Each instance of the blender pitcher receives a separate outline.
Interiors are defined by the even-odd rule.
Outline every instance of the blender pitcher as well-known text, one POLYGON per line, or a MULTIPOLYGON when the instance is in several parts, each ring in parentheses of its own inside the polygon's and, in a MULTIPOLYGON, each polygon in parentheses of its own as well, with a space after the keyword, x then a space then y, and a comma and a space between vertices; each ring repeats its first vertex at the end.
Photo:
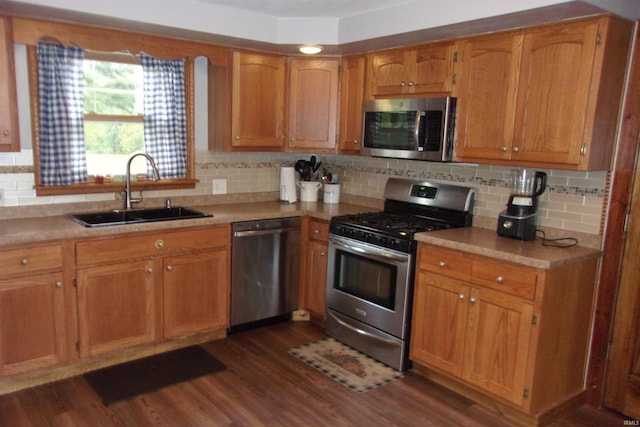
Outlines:
POLYGON ((534 171, 527 169, 513 169, 511 173, 510 181, 512 190, 507 210, 510 215, 516 215, 520 216, 534 214, 537 210, 537 198, 546 190, 546 173, 539 171, 534 171))

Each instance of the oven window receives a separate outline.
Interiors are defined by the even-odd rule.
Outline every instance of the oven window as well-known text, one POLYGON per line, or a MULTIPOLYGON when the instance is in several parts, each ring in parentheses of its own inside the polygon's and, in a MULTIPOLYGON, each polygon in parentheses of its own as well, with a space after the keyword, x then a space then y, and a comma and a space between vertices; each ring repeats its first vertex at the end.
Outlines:
POLYGON ((394 310, 395 304, 396 286, 397 268, 392 265, 372 260, 349 253, 337 250, 336 255, 336 262, 334 288, 388 309, 394 310))

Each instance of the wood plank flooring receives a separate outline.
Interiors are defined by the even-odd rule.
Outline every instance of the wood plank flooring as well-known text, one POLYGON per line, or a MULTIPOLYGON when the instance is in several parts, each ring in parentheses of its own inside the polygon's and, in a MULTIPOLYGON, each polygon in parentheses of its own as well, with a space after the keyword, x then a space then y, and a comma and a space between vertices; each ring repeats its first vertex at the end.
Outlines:
MULTIPOLYGON (((0 427, 55 426, 129 426, 133 427, 154 426, 176 427, 195 426, 293 426, 297 427, 354 426, 488 426, 495 427, 512 425, 499 416, 455 394, 412 373, 401 379, 365 393, 353 392, 288 354, 288 348, 326 337, 321 329, 307 322, 288 322, 236 334, 202 346, 227 366, 227 370, 104 407, 83 377, 77 377, 7 395, 0 396, 0 427)), ((625 418, 584 406, 555 423, 553 427, 602 426, 622 426, 625 418)))

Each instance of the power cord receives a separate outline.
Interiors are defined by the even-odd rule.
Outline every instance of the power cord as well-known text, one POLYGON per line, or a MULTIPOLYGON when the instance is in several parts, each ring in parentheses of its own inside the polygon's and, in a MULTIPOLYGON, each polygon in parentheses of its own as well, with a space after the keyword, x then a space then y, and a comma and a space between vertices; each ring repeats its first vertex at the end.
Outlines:
POLYGON ((564 248, 575 246, 578 244, 578 239, 570 237, 565 238, 547 239, 544 231, 540 229, 536 229, 536 234, 541 234, 542 245, 545 246, 564 248), (567 243, 560 243, 562 242, 569 242, 567 243))

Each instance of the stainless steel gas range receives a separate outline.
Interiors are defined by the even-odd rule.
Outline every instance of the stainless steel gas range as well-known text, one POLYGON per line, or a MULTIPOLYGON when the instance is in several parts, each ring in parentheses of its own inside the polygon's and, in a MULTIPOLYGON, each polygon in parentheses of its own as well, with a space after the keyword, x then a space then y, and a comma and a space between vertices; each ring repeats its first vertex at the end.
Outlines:
POLYGON ((470 188, 432 182, 389 178, 386 185, 384 211, 333 217, 330 226, 327 279, 327 312, 326 331, 328 335, 402 372, 410 367, 408 355, 416 246, 414 233, 450 228, 471 226, 475 191, 470 188))

